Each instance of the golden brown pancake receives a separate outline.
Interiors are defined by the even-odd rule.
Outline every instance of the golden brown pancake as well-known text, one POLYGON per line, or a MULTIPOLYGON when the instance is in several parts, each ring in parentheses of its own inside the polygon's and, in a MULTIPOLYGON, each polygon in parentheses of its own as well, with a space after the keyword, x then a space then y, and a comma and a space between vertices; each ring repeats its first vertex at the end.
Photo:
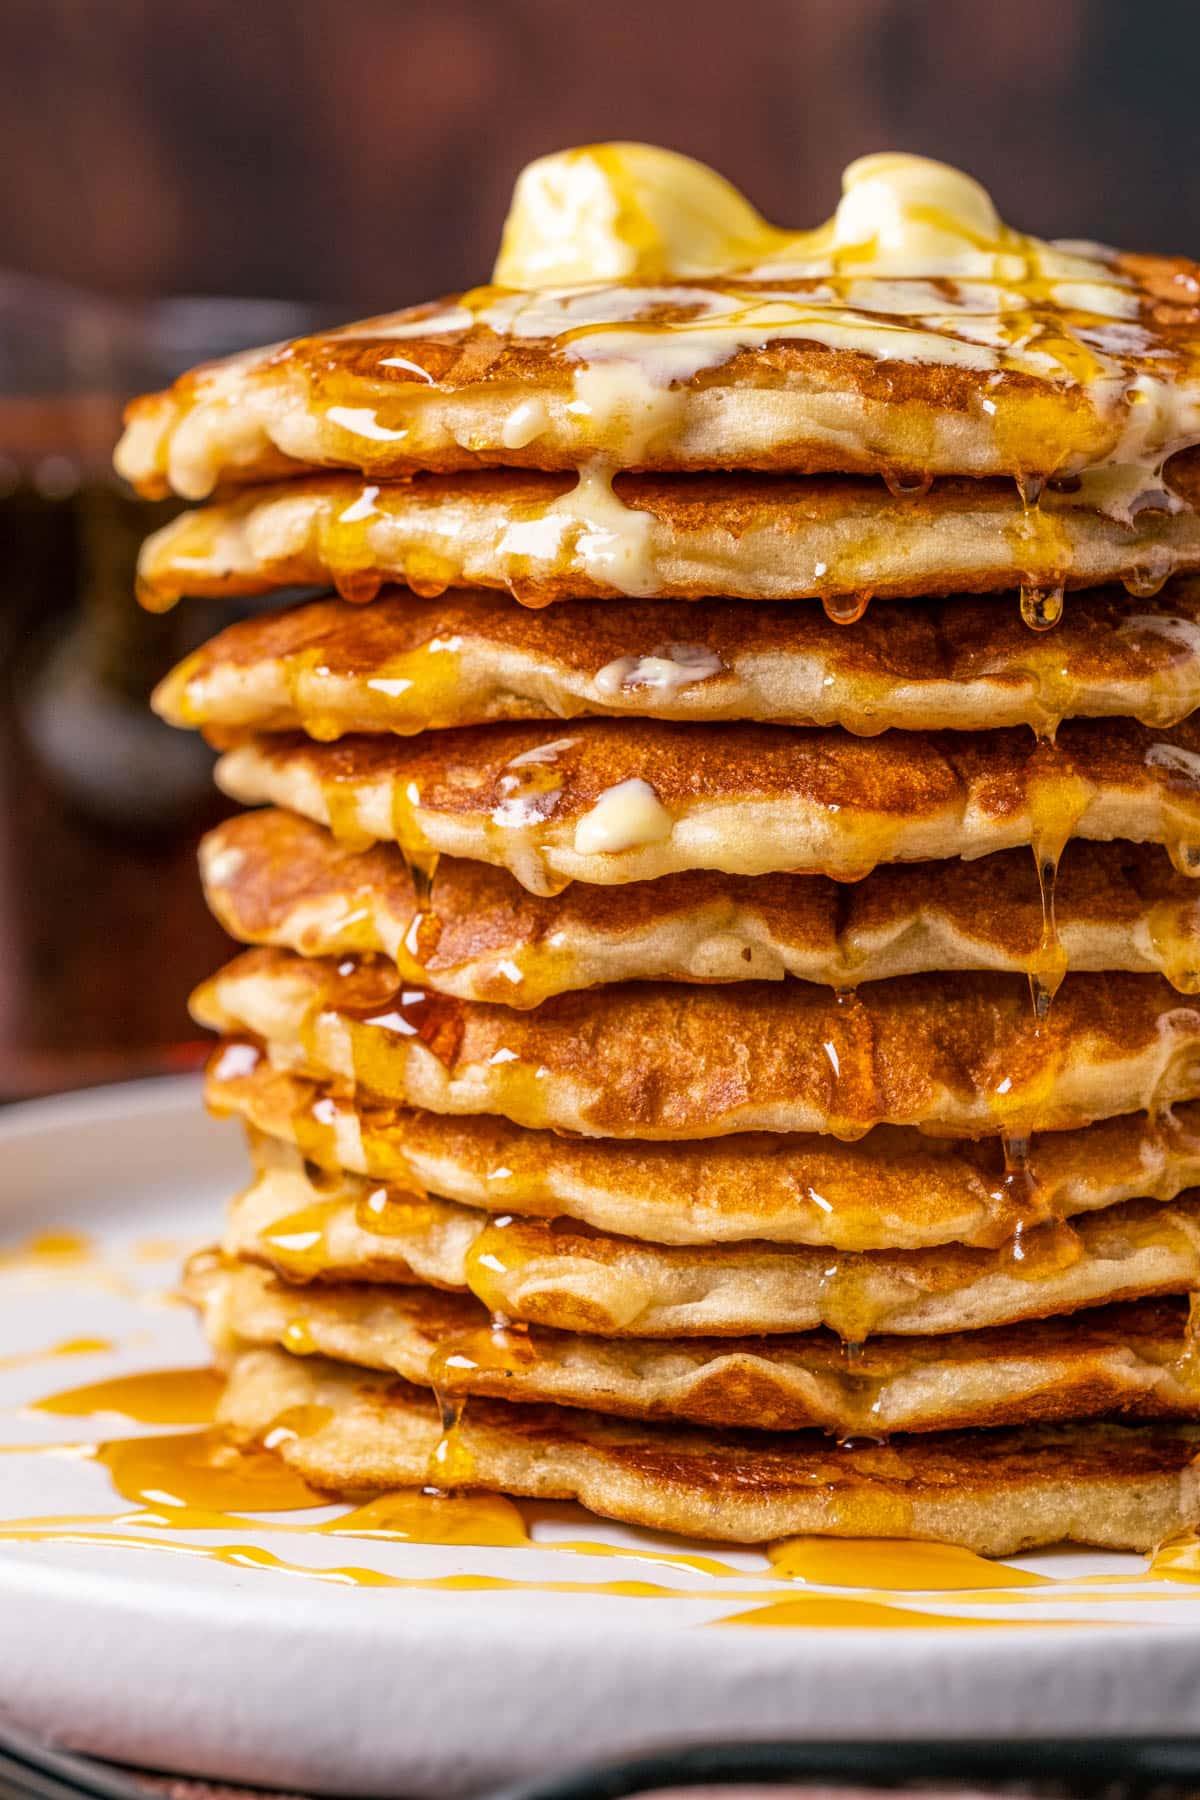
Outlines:
MULTIPOLYGON (((469 1486, 532 1498, 577 1500, 601 1515, 690 1536, 747 1543, 800 1534, 929 1539, 959 1543, 982 1554, 1003 1555, 1065 1539, 1109 1548, 1148 1551, 1200 1517, 1200 1428, 1186 1423, 1091 1421, 921 1435, 887 1444, 834 1447, 821 1433, 761 1434, 628 1422, 571 1409, 480 1399, 469 1404, 457 1430, 454 1460, 469 1486)), ((442 1429, 431 1395, 392 1376, 264 1348, 234 1358, 218 1417, 238 1441, 260 1442, 284 1413, 305 1428, 276 1435, 278 1454, 317 1488, 348 1493, 425 1484, 442 1429)))
MULTIPOLYGON (((356 851, 306 819, 270 808, 238 815, 214 829, 201 843, 200 864, 209 906, 232 937, 320 956, 382 952, 394 961, 406 981, 458 996, 527 1009, 557 993, 635 979, 710 982, 795 977, 840 988, 913 972, 987 969, 1013 973, 1046 972, 1055 947, 1047 943, 1037 871, 1027 851, 1016 850, 977 860, 881 866, 860 883, 845 887, 819 876, 730 877, 699 871, 611 889, 576 882, 555 898, 534 898, 504 870, 447 857, 439 863, 431 901, 422 907, 402 856, 392 844, 356 851)), ((1182 991, 1193 991, 1200 976, 1200 892, 1194 879, 1178 874, 1157 846, 1076 842, 1068 845, 1059 868, 1055 902, 1057 957, 1068 970, 1160 972, 1182 991)))
MULTIPOLYGON (((1010 480, 941 480, 927 492, 893 496, 878 479, 749 475, 618 476, 615 497, 628 511, 645 581, 661 598, 695 600, 718 594, 772 602, 844 595, 913 596, 996 591, 1024 583, 1085 588, 1125 579, 1137 586, 1200 565, 1200 526, 1191 509, 1200 486, 1194 453, 1182 453, 1170 466, 1171 490, 1190 504, 1172 513, 1157 508, 1115 517, 1077 484, 1045 490, 1037 510, 1025 508, 1010 480)), ((142 603, 159 611, 184 595, 243 596, 289 586, 334 585, 351 601, 372 600, 383 583, 400 582, 428 598, 456 585, 506 589, 529 607, 565 599, 607 599, 625 592, 565 512, 574 477, 528 470, 476 470, 451 476, 420 475, 407 482, 373 482, 333 472, 253 488, 220 503, 182 513, 145 541, 138 565, 142 603)))
POLYGON ((231 1258, 264 1265, 295 1283, 419 1284, 474 1293, 492 1313, 554 1329, 627 1339, 787 1333, 824 1326, 850 1344, 884 1333, 918 1335, 968 1331, 1154 1295, 1180 1294, 1200 1284, 1200 1193, 1190 1189, 1170 1204, 1136 1200, 1080 1218, 1074 1226, 1033 1227, 993 1250, 949 1245, 914 1251, 841 1252, 752 1241, 703 1246, 655 1245, 601 1233, 569 1221, 487 1215, 438 1198, 389 1189, 349 1174, 311 1176, 290 1146, 261 1140, 256 1146, 259 1176, 231 1205, 221 1248, 231 1258))
POLYGON ((971 1137, 1075 1128, 1097 1119, 1200 1096, 1200 1013, 1160 978, 1121 974, 1068 976, 1046 1021, 1034 1020, 1025 981, 1000 975, 918 976, 864 986, 845 996, 802 982, 683 987, 642 983, 556 997, 526 1013, 407 988, 387 959, 305 960, 283 950, 247 950, 201 986, 191 1000, 195 1021, 216 1031, 264 1040, 277 1067, 441 1113, 497 1113, 525 1126, 633 1139, 703 1138, 750 1130, 828 1132, 852 1140, 879 1124, 914 1125, 938 1135, 971 1137))
POLYGON ((696 868, 750 875, 789 871, 853 880, 882 863, 976 856, 1025 844, 1052 858, 1070 837, 1164 843, 1186 872, 1200 863, 1200 721, 1200 715, 1161 731, 1118 719, 1067 721, 1051 745, 1023 730, 925 733, 891 731, 867 740, 842 731, 735 723, 698 724, 592 719, 561 726, 496 725, 425 734, 413 741, 358 736, 323 745, 289 734, 253 738, 221 758, 218 782, 235 800, 286 805, 358 843, 395 840, 418 862, 442 853, 507 867, 532 892, 555 893, 572 880, 618 885, 696 868))
POLYGON ((471 1298, 419 1288, 324 1286, 301 1289, 251 1265, 224 1265, 208 1252, 190 1261, 183 1291, 204 1311, 207 1334, 220 1352, 270 1344, 398 1374, 419 1387, 435 1387, 443 1398, 484 1395, 523 1403, 554 1403, 639 1419, 683 1419, 697 1424, 777 1430, 821 1429, 836 1436, 986 1427, 1122 1413, 1130 1417, 1195 1417, 1200 1411, 1200 1392, 1189 1351, 1186 1301, 1167 1300, 1132 1303, 1024 1325, 927 1339, 875 1338, 849 1359, 838 1340, 825 1332, 769 1338, 661 1341, 615 1340, 542 1330, 490 1329, 488 1312, 471 1298))
POLYGON ((321 740, 358 732, 408 735, 428 729, 591 714, 687 720, 751 720, 785 725, 838 726, 869 737, 887 729, 969 731, 1030 724, 1045 734, 1064 717, 1131 716, 1151 725, 1170 725, 1200 706, 1200 582, 1179 581, 1156 600, 1132 600, 1122 590, 1100 589, 1073 599, 1057 631, 1029 632, 1015 607, 992 598, 877 604, 855 628, 840 627, 814 607, 722 602, 595 602, 533 614, 500 595, 460 591, 432 601, 394 591, 367 608, 327 599, 237 622, 189 656, 157 687, 154 708, 172 724, 225 732, 302 730, 321 740))
MULTIPOLYGON (((1031 1140, 1025 1173, 1006 1180, 999 1140, 937 1139, 909 1128, 882 1126, 852 1144, 817 1135, 744 1134, 698 1143, 639 1143, 532 1132, 493 1116, 451 1117, 339 1093, 333 1087, 274 1069, 254 1043, 231 1040, 215 1051, 207 1073, 207 1103, 219 1114, 235 1113, 258 1131, 297 1147, 319 1172, 353 1171, 406 1191, 432 1191, 489 1212, 573 1219, 598 1230, 666 1244, 720 1244, 747 1240, 822 1245, 844 1250, 915 1249, 951 1242, 998 1247, 1035 1208, 1048 1220, 1064 1219, 1143 1196, 1165 1201, 1200 1181, 1200 1103, 1183 1104, 1156 1124, 1144 1114, 1120 1115, 1082 1130, 1039 1135, 1031 1140)), ((377 1242, 356 1252, 360 1261, 381 1251, 377 1242)))
POLYGON ((1017 273, 999 283, 840 275, 833 292, 827 276, 686 280, 517 291, 489 286, 195 369, 166 390, 131 402, 117 469, 144 494, 204 498, 219 482, 269 480, 305 464, 352 468, 376 478, 495 465, 571 471, 591 458, 627 470, 745 469, 925 476, 1060 475, 1178 449, 1179 425, 1193 425, 1200 348, 1198 267, 1186 260, 1090 251, 1079 277, 1023 284, 1017 273), (1131 420, 1130 392, 1144 395, 1144 415, 1131 420))

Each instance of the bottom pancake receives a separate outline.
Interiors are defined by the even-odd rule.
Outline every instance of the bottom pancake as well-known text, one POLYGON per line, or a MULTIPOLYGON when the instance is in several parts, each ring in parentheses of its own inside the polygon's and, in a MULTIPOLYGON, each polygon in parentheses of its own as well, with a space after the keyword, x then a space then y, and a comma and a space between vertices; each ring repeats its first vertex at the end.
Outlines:
MULTIPOLYGON (((890 1443, 836 1447, 820 1434, 769 1435, 630 1422, 562 1407, 473 1400, 453 1432, 451 1464, 457 1485, 535 1499, 576 1500, 604 1517, 690 1536, 749 1543, 802 1534, 923 1539, 954 1543, 986 1555, 1003 1555, 1066 1540, 1113 1549, 1145 1551, 1200 1520, 1200 1425, 1101 1421, 931 1434, 890 1443)), ((394 1376, 260 1348, 234 1357, 217 1418, 237 1442, 270 1441, 285 1461, 316 1488, 347 1494, 425 1484, 443 1438, 438 1408, 429 1394, 394 1376)))
POLYGON ((820 1429, 839 1438, 1083 1418, 1119 1412, 1139 1417, 1200 1417, 1200 1384, 1183 1300, 1142 1302, 1001 1329, 932 1338, 877 1338, 851 1355, 827 1332, 754 1339, 613 1340, 538 1329, 490 1328, 488 1311, 472 1298, 425 1289, 352 1285, 299 1288, 251 1265, 225 1265, 211 1252, 190 1261, 184 1291, 202 1310, 210 1339, 219 1352, 268 1345, 394 1373, 447 1399, 481 1395, 525 1403, 552 1403, 639 1419, 679 1419, 699 1424, 772 1430, 820 1429))

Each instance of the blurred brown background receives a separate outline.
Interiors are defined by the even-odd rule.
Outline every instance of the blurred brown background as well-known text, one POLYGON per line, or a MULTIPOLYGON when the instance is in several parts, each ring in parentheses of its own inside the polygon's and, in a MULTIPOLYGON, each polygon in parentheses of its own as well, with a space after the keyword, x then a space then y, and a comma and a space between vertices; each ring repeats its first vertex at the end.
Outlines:
POLYGON ((1140 248, 1200 251, 1200 164, 1195 100, 1200 72, 1200 5, 1108 0, 611 0, 604 6, 535 0, 0 0, 0 811, 0 1098, 119 1073, 189 1036, 182 998, 222 947, 200 904, 193 871, 195 837, 216 814, 198 748, 144 722, 143 697, 154 674, 216 620, 188 607, 166 622, 140 618, 128 587, 133 542, 152 520, 116 492, 103 471, 120 393, 156 383, 198 357, 335 315, 383 309, 486 277, 514 174, 532 156, 567 144, 623 136, 663 142, 714 163, 780 223, 811 224, 831 212, 843 163, 872 148, 907 148, 964 164, 990 187, 1004 216, 1042 234, 1098 237, 1140 248), (160 306, 176 295, 279 296, 296 311, 160 306))

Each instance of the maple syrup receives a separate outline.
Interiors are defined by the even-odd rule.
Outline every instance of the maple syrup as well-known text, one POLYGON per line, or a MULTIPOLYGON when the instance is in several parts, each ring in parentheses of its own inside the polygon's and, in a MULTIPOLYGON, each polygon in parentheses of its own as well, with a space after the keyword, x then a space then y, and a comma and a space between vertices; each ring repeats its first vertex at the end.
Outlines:
POLYGON ((1063 615, 1065 586, 1060 583, 1043 586, 1023 583, 1020 587, 1019 596, 1021 615, 1026 626, 1035 631, 1046 631, 1058 624, 1063 615))
POLYGON ((853 625, 864 617, 872 597, 871 591, 861 590, 856 592, 829 594, 822 594, 821 601, 824 612, 831 622, 840 625, 853 625))
POLYGON ((213 1419, 223 1385, 217 1373, 206 1366, 139 1372, 59 1391, 30 1403, 30 1410, 60 1415, 86 1417, 109 1414, 148 1425, 205 1424, 213 1419))

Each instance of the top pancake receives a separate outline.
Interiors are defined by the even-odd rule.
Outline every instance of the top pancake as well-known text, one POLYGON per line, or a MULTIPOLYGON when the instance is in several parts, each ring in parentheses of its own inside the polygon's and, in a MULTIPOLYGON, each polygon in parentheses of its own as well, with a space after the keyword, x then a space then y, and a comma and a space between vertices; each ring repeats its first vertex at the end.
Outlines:
POLYGON ((1103 252, 1081 258, 1054 253, 1061 273, 978 278, 779 275, 541 289, 533 293, 486 287, 195 369, 164 392, 131 402, 116 466, 143 494, 203 498, 222 482, 270 479, 305 465, 347 467, 378 477, 499 465, 561 471, 601 457, 609 468, 664 470, 747 469, 901 475, 1071 475, 1089 467, 1164 456, 1196 435, 1200 390, 1200 275, 1191 261, 1103 252), (1128 405, 1131 391, 1151 398, 1145 409, 1128 405))
POLYGON ((1142 588, 1174 570, 1200 567, 1200 523, 1193 509, 1200 480, 1195 451, 1173 457, 1161 490, 1110 480, 1107 472, 1046 488, 1037 506, 1024 506, 1012 481, 939 479, 927 490, 893 495, 879 479, 737 474, 618 475, 610 492, 564 473, 492 469, 378 482, 335 471, 257 487, 180 515, 146 540, 139 559, 139 598, 152 610, 163 610, 183 596, 264 594, 278 587, 332 584, 350 601, 370 600, 384 582, 404 583, 428 598, 453 585, 506 589, 528 607, 559 600, 645 594, 688 600, 714 595, 773 601, 845 595, 895 597, 990 591, 1025 585, 1084 587, 1120 579, 1142 588))
POLYGON ((545 469, 750 469, 881 474, 923 480, 932 475, 1068 476, 1101 465, 1152 471, 1200 434, 1200 278, 1193 263, 1040 241, 1006 227, 980 185, 946 166, 896 154, 863 158, 846 170, 837 214, 814 232, 771 228, 733 188, 699 164, 642 146, 608 145, 541 160, 520 176, 492 286, 195 370, 167 391, 132 403, 117 465, 143 492, 203 497, 224 480, 262 480, 302 465, 343 466, 382 476, 499 465, 545 469))

